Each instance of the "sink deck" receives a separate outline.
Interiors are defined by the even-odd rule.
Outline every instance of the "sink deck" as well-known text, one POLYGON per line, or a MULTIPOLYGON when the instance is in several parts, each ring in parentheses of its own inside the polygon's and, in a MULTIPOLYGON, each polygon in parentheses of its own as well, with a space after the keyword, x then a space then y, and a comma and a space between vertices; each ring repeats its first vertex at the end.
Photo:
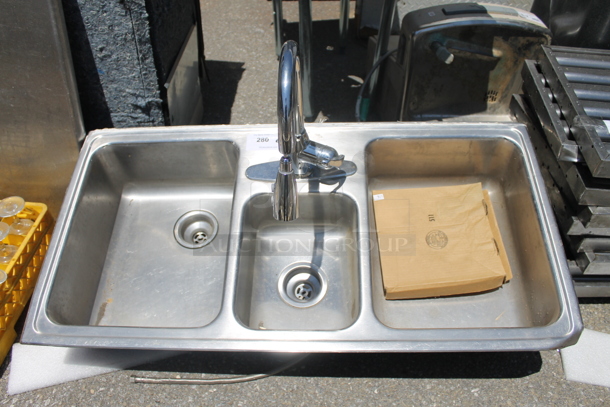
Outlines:
POLYGON ((274 222, 270 202, 273 183, 248 179, 247 168, 279 159, 277 150, 256 148, 249 138, 276 137, 277 126, 222 126, 101 130, 89 136, 69 187, 26 322, 22 342, 35 344, 119 348, 316 352, 409 352, 518 351, 552 349, 574 344, 583 326, 556 224, 525 126, 509 123, 368 123, 364 124, 308 124, 310 138, 337 149, 357 168, 353 175, 325 180, 298 180, 301 218, 292 222, 274 222), (480 182, 489 190, 513 273, 513 279, 498 290, 473 295, 415 300, 384 300, 371 194, 374 189, 411 188, 480 182), (173 237, 175 222, 187 212, 202 209, 214 213, 220 231, 210 246, 189 250, 173 237), (316 286, 317 278, 326 282, 326 292, 319 302, 304 307, 281 296, 323 289, 316 286), (312 266, 295 274, 290 267, 303 263, 312 266), (278 277, 290 275, 288 285, 278 277))

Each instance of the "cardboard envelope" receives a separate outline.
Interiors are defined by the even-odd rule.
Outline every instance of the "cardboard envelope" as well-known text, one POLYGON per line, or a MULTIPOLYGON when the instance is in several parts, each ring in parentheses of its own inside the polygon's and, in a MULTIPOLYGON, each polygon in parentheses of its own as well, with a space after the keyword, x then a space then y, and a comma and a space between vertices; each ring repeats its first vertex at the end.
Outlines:
POLYGON ((373 191, 375 218, 383 279, 386 299, 408 299, 467 294, 495 289, 513 277, 488 193, 483 190, 480 183, 440 187, 373 191))

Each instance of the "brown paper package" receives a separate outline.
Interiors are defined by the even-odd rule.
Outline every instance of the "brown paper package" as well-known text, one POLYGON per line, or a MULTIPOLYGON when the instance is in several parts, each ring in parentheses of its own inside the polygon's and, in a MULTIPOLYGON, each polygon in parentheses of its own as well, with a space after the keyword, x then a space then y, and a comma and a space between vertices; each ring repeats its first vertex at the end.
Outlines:
POLYGON ((488 192, 483 190, 480 183, 464 185, 409 189, 373 191, 375 216, 385 295, 387 300, 423 298, 477 293, 498 288, 513 277, 488 192))

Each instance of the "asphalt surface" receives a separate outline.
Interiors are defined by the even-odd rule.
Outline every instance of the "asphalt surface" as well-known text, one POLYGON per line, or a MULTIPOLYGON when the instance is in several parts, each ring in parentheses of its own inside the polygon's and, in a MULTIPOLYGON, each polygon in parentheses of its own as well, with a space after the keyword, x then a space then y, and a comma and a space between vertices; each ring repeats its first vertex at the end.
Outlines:
MULTIPOLYGON (((348 405, 399 406, 610 406, 610 389, 565 380, 559 351, 518 353, 422 354, 319 354, 311 355, 293 367, 277 375, 253 382, 223 385, 172 385, 131 383, 131 376, 199 378, 232 377, 269 371, 289 360, 286 355, 254 353, 188 353, 131 370, 112 373, 13 396, 5 396, 10 367, 10 356, 0 370, 1 405, 28 406, 183 406, 204 405, 233 406, 344 406, 348 405)), ((210 83, 206 84, 206 124, 240 124, 275 123, 277 68, 275 53, 271 2, 264 0, 202 0, 202 7, 206 53, 210 83)), ((313 72, 314 106, 332 121, 353 121, 353 111, 358 89, 348 75, 365 76, 366 41, 355 38, 352 19, 352 39, 345 54, 338 53, 338 1, 313 1, 314 61, 313 72)), ((610 301, 603 299, 580 301, 585 327, 610 334, 610 301)), ((297 39, 297 1, 284 1, 287 37, 297 39)))

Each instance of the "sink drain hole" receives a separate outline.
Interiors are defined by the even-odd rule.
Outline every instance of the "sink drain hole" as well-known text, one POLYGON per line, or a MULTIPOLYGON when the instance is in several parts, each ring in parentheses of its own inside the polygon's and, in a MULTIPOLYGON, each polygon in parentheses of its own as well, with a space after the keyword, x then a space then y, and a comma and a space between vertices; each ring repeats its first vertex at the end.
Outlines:
POLYGON ((174 236, 177 242, 184 247, 191 249, 201 248, 211 243, 218 233, 218 222, 215 216, 210 212, 202 210, 197 210, 188 212, 181 216, 176 223, 174 227, 174 236))
POLYGON ((193 239, 192 239, 194 244, 200 244, 206 241, 207 239, 207 234, 206 234, 203 232, 198 232, 194 234, 193 239))
POLYGON ((310 307, 321 301, 325 296, 327 289, 327 284, 324 272, 318 267, 310 263, 300 262, 289 266, 281 272, 278 281, 278 291, 283 301, 292 306, 300 308, 310 307))
POLYGON ((313 291, 313 287, 312 289, 311 285, 304 283, 300 283, 295 289, 294 293, 297 299, 302 300, 308 300, 312 297, 313 291))

